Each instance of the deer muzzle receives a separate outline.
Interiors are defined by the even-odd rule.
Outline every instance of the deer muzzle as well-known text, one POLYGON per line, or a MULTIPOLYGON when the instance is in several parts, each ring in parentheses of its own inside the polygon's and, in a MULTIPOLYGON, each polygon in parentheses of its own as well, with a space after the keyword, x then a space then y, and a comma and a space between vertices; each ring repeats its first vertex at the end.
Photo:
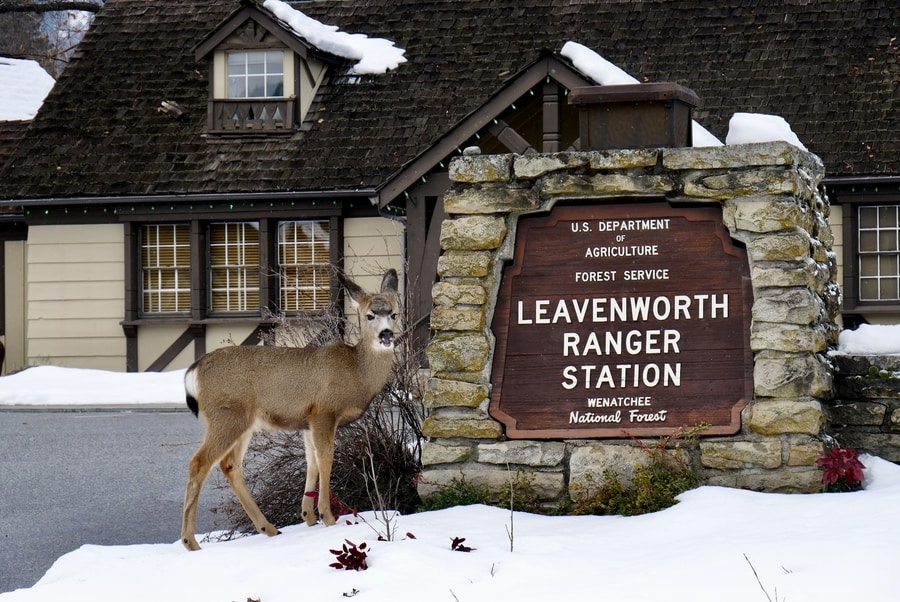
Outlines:
POLYGON ((378 338, 381 345, 386 348, 391 348, 393 345, 395 336, 393 332, 389 329, 385 329, 380 333, 378 338))

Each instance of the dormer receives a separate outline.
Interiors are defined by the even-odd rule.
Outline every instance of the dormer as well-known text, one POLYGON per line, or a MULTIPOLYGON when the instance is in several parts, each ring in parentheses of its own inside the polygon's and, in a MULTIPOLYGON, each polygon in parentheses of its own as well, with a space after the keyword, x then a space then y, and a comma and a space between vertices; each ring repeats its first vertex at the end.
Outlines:
POLYGON ((303 120, 329 67, 344 61, 319 50, 248 1, 196 47, 196 60, 209 62, 209 97, 207 113, 207 131, 211 134, 292 134, 303 120))

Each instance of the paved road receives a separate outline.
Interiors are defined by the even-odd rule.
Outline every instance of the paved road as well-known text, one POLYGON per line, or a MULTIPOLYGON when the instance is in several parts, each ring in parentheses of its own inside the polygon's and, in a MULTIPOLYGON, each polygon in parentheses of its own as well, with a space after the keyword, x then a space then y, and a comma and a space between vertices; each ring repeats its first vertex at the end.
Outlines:
MULTIPOLYGON (((202 436, 202 426, 189 412, 144 412, 110 411, 82 412, 24 412, 0 411, 0 593, 34 585, 60 556, 85 544, 169 543, 178 541, 187 465, 202 436)), ((208 510, 227 494, 214 486, 218 478, 215 470, 204 488, 197 532, 214 530, 216 517, 208 510)))

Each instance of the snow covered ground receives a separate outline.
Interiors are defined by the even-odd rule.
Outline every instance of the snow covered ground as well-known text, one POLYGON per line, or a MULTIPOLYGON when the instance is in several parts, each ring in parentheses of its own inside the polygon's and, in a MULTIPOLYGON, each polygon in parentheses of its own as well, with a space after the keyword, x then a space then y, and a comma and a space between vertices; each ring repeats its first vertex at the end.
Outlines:
MULTIPOLYGON (((86 545, 60 558, 33 587, 0 594, 0 602, 76 602, 188 600, 195 602, 324 600, 350 598, 378 601, 608 600, 612 601, 741 602, 836 600, 897 601, 900 590, 894 574, 900 558, 900 467, 878 458, 865 456, 865 490, 853 493, 804 495, 769 494, 706 486, 684 493, 675 508, 639 517, 546 517, 476 505, 394 518, 395 541, 377 541, 387 528, 372 514, 330 527, 288 526, 279 537, 253 536, 226 542, 206 541, 201 552, 188 553, 180 543, 120 546, 86 545), (359 572, 331 569, 335 556, 329 552, 347 541, 367 544, 368 570, 359 572), (473 551, 451 551, 451 541, 460 536, 473 551)), ((158 374, 127 374, 48 367, 38 367, 0 378, 0 405, 29 405, 182 403, 181 371, 158 374)), ((900 326, 870 326, 842 334, 840 352, 900 353, 900 326)))
POLYGON ((498 508, 472 506, 398 517, 396 541, 377 541, 377 532, 385 527, 368 513, 366 523, 288 527, 277 537, 254 536, 228 542, 208 542, 200 552, 187 552, 180 543, 124 546, 85 546, 60 558, 35 586, 0 595, 0 602, 190 601, 194 602, 332 600, 354 597, 359 600, 435 602, 598 600, 640 602, 759 602, 771 601, 855 600, 896 602, 899 591, 895 574, 900 555, 900 520, 900 467, 877 458, 866 457, 866 490, 854 493, 805 495, 766 494, 706 486, 683 494, 680 503, 666 511, 635 517, 550 517, 516 513, 513 518, 512 552, 509 539, 510 512, 498 508), (339 548, 346 539, 356 544, 367 543, 368 571, 339 571, 329 566, 335 558, 328 549, 339 548), (451 551, 451 539, 462 537, 472 552, 451 551))

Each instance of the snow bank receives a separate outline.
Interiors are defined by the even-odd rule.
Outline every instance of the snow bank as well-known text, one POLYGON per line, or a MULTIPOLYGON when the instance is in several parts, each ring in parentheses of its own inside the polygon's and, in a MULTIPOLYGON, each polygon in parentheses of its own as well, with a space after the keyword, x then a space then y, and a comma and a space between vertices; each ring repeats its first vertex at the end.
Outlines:
POLYGON ((77 369, 52 366, 37 366, 0 378, 0 405, 25 405, 30 406, 53 405, 82 405, 155 404, 166 403, 183 404, 185 399, 183 380, 185 371, 127 373, 99 370, 77 369))
POLYGON ((880 325, 862 324, 855 330, 845 330, 840 333, 838 352, 853 355, 889 355, 900 354, 900 325, 880 325))

